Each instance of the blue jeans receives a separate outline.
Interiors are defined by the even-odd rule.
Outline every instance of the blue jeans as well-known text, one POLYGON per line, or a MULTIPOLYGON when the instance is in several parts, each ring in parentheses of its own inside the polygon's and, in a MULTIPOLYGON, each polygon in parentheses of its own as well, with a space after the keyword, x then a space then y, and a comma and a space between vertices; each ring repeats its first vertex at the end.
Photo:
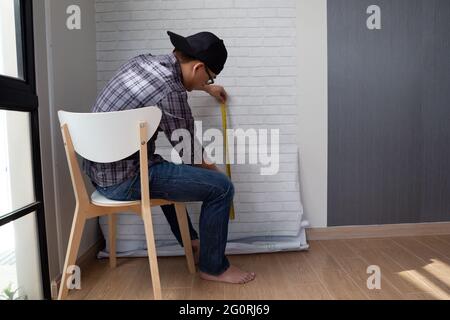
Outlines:
MULTIPOLYGON (((151 165, 149 171, 150 197, 181 202, 187 202, 202 201, 199 228, 201 244, 200 248, 199 267, 200 271, 213 275, 218 275, 226 271, 230 264, 225 255, 225 250, 227 241, 230 206, 234 195, 234 186, 228 177, 222 173, 189 165, 179 165, 168 162, 151 165)), ((141 198, 140 174, 117 185, 106 187, 96 186, 97 190, 106 197, 115 200, 124 201, 137 200, 141 198)), ((172 231, 177 228, 171 225, 172 231)))

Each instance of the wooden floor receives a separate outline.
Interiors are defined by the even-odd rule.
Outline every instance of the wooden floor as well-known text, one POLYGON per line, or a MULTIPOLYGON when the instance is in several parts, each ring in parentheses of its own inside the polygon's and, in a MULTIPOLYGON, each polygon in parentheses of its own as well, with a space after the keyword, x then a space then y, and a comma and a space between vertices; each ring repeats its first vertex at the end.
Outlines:
MULTIPOLYGON (((251 283, 244 285, 234 285, 205 281, 194 275, 188 273, 184 257, 159 257, 160 273, 164 299, 228 299, 232 300, 245 299, 450 299, 450 235, 407 237, 318 241, 310 241, 310 251, 229 256, 230 262, 244 269, 257 272, 257 278, 251 283), (366 272, 368 265, 378 265, 381 271, 381 289, 368 290, 366 282, 369 276, 366 272)), ((147 258, 118 258, 118 267, 114 269, 109 268, 108 260, 97 260, 88 262, 82 269, 82 290, 72 290, 68 299, 153 299, 149 267, 147 258)))

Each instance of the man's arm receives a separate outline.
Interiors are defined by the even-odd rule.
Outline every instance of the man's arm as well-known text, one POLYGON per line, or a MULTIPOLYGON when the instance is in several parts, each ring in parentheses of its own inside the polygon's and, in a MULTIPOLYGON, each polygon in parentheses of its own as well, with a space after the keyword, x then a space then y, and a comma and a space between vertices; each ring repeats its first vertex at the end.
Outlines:
POLYGON ((166 136, 174 148, 179 142, 171 140, 172 134, 176 129, 184 129, 188 130, 190 134, 191 154, 189 155, 184 155, 180 153, 180 158, 190 157, 190 164, 196 166, 211 170, 220 171, 215 164, 210 164, 206 163, 203 157, 204 147, 196 148, 195 145, 200 143, 195 136, 194 132, 195 130, 194 119, 187 101, 187 93, 174 93, 169 94, 157 104, 163 112, 163 114, 160 125, 166 136), (201 149, 201 156, 201 164, 195 163, 195 156, 194 152, 199 149, 201 149))
MULTIPOLYGON (((201 91, 203 91, 209 94, 217 99, 219 103, 226 103, 227 99, 227 94, 225 90, 222 86, 218 85, 204 85, 201 91)), ((207 169, 216 171, 221 172, 218 167, 214 164, 207 164, 204 160, 202 164, 199 164, 195 165, 206 169, 207 169)))

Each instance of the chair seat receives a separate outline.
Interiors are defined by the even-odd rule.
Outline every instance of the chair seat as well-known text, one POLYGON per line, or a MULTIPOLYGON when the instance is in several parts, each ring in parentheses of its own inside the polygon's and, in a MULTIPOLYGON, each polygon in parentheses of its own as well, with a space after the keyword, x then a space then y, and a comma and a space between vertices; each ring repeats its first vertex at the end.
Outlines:
POLYGON ((93 204, 101 206, 117 206, 132 205, 136 205, 140 204, 140 200, 132 201, 120 201, 114 200, 107 198, 100 193, 99 193, 96 189, 91 196, 91 200, 93 204))
MULTIPOLYGON (((132 201, 119 201, 110 199, 105 197, 100 193, 99 193, 96 189, 91 196, 91 202, 96 205, 106 207, 125 206, 138 205, 142 204, 140 200, 132 201)), ((175 202, 173 201, 162 199, 151 199, 151 206, 157 206, 175 204, 175 202)))

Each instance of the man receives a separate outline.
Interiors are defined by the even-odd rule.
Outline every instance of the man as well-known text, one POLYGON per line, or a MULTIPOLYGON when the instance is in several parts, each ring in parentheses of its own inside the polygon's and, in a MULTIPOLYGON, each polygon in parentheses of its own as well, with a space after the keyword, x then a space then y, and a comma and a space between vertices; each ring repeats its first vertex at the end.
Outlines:
MULTIPOLYGON (((255 279, 255 273, 244 271, 230 264, 225 255, 230 207, 234 194, 234 187, 228 177, 219 171, 215 164, 206 164, 202 155, 194 156, 196 141, 194 134, 194 120, 187 99, 187 91, 202 90, 224 103, 227 97, 224 88, 213 84, 216 77, 222 70, 227 58, 227 51, 222 40, 210 32, 201 32, 188 37, 183 37, 171 32, 167 32, 175 49, 171 54, 156 56, 148 54, 139 55, 123 65, 98 96, 92 112, 105 112, 125 110, 155 105, 161 109, 162 117, 158 131, 163 131, 174 147, 178 142, 171 140, 172 133, 178 129, 187 129, 191 137, 191 155, 180 153, 185 163, 178 165, 167 161, 155 153, 156 133, 148 143, 150 197, 183 202, 202 201, 199 229, 201 244, 189 218, 189 224, 194 250, 198 256, 198 264, 201 278, 208 280, 232 283, 245 283, 255 279), (201 164, 194 163, 201 156, 201 164)), ((98 191, 108 198, 125 201, 140 199, 139 155, 137 153, 127 158, 113 163, 96 163, 84 160, 83 168, 98 191)), ((162 206, 163 211, 178 241, 182 244, 174 206, 162 206)))

